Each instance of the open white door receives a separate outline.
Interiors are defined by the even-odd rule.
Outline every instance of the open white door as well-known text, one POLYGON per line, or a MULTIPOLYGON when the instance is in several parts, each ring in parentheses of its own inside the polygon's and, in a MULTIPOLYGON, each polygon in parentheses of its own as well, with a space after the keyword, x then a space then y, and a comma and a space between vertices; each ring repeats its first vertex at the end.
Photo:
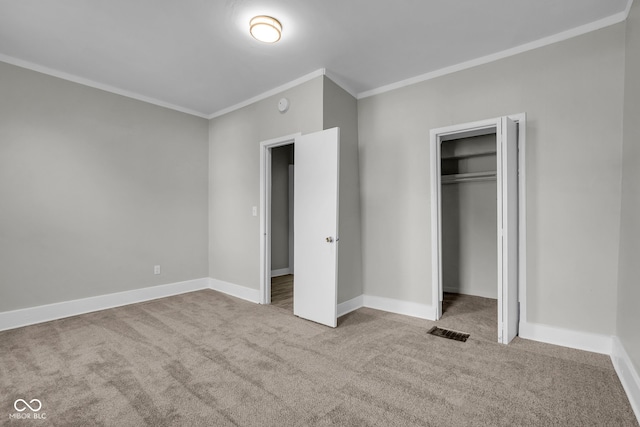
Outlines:
POLYGON ((518 190, 518 154, 517 131, 516 123, 507 117, 501 117, 497 127, 497 153, 498 227, 498 341, 507 345, 517 334, 518 330, 518 190))
POLYGON ((294 254, 295 266, 294 289, 294 315, 332 327, 337 327, 337 278, 338 246, 338 194, 339 172, 339 128, 334 128, 295 138, 294 153, 295 160, 294 183, 294 254))

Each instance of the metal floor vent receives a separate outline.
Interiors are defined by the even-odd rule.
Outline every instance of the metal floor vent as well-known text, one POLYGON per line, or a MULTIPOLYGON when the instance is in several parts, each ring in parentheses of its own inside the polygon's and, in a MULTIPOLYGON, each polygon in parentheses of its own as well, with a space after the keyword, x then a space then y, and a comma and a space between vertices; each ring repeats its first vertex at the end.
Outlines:
POLYGON ((428 332, 429 334, 458 341, 465 342, 470 336, 470 334, 458 332, 446 329, 441 328, 434 326, 428 332))

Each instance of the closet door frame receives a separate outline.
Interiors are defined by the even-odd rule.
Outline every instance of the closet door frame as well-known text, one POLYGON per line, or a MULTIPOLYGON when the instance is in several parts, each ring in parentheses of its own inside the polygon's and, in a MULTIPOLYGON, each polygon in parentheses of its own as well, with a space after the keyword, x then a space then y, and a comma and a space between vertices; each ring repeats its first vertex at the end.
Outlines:
MULTIPOLYGON (((442 297, 443 293, 442 270, 442 226, 441 163, 441 144, 445 141, 495 133, 501 125, 502 117, 439 128, 431 130, 430 135, 431 204, 431 238, 432 278, 431 282, 432 292, 433 320, 439 320, 442 315, 442 297)), ((525 168, 526 138, 526 113, 505 116, 518 124, 518 248, 518 292, 519 312, 512 315, 519 315, 519 325, 526 323, 526 172, 525 168)))

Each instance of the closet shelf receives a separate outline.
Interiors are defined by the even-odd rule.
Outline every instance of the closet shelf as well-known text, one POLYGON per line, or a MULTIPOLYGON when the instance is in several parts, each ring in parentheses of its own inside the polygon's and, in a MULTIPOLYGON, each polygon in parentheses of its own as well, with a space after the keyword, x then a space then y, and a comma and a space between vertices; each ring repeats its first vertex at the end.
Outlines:
POLYGON ((491 150, 489 151, 475 152, 464 154, 457 154, 451 155, 443 154, 441 157, 442 160, 454 160, 470 158, 479 157, 485 156, 496 155, 496 151, 495 150, 491 150))
POLYGON ((462 182, 483 181, 488 181, 496 179, 496 171, 488 171, 484 172, 479 172, 467 173, 455 174, 441 175, 441 182, 443 185, 448 184, 453 184, 462 182))

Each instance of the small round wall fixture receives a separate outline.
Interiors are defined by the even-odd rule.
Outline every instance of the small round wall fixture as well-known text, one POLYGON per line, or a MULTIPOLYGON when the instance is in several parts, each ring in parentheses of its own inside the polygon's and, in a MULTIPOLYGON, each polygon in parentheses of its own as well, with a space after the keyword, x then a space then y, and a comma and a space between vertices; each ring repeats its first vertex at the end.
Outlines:
POLYGON ((267 43, 274 43, 280 40, 281 37, 282 27, 281 23, 276 19, 272 17, 264 15, 256 16, 250 20, 250 33, 256 40, 267 43))
POLYGON ((278 103, 278 111, 279 109, 280 113, 284 113, 288 111, 289 107, 290 104, 288 99, 286 98, 281 98, 278 103))

